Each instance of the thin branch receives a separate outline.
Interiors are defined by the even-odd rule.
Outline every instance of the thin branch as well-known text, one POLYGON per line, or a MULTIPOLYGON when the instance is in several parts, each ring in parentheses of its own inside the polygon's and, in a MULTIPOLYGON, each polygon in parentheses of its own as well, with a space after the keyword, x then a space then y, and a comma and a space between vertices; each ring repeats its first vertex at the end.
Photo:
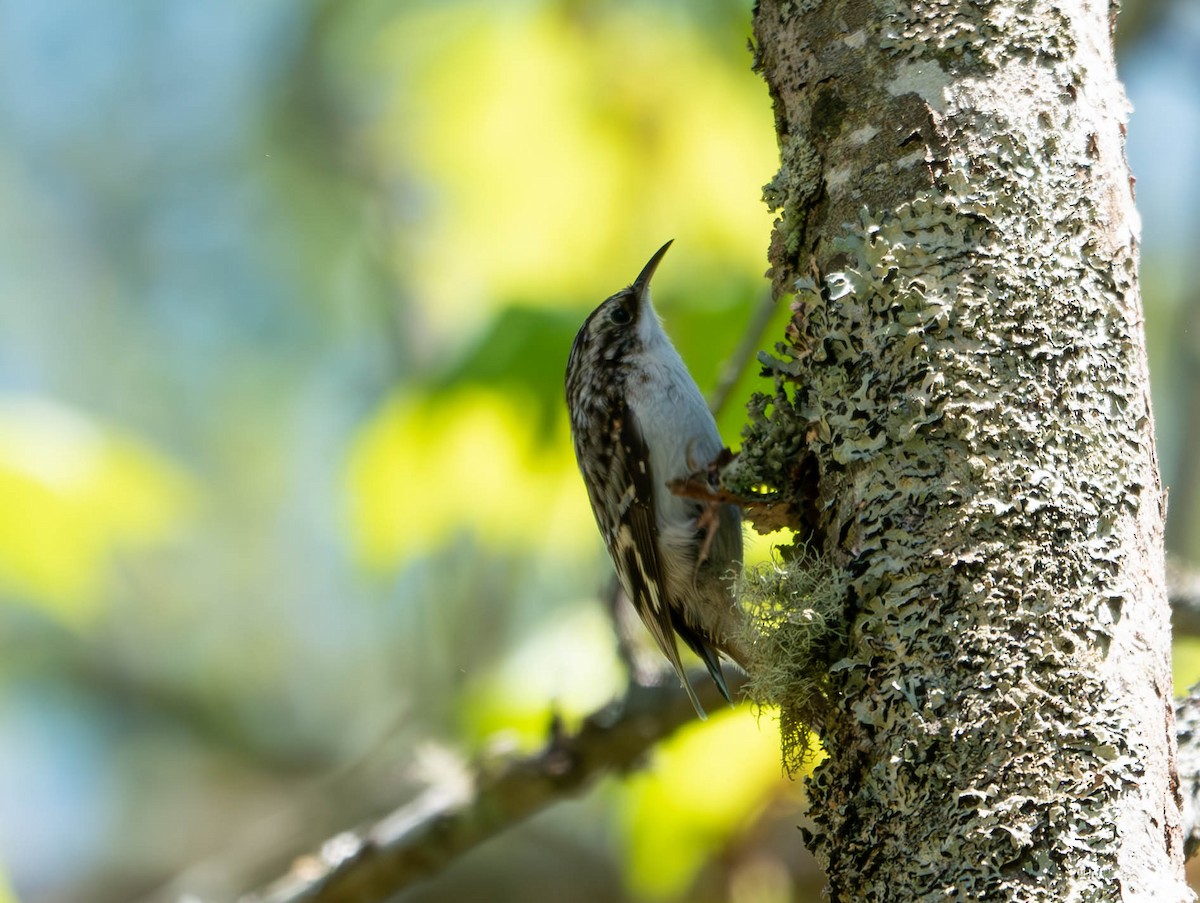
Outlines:
POLYGON ((618 658, 622 664, 627 682, 632 685, 653 685, 662 681, 664 672, 662 667, 663 659, 657 649, 651 649, 647 639, 647 634, 639 616, 620 585, 615 573, 611 576, 605 598, 607 611, 613 627, 618 658))
MULTIPOLYGON (((552 724, 549 740, 538 753, 482 765, 459 790, 434 785, 414 801, 361 832, 347 832, 327 841, 319 852, 299 861, 289 873, 263 890, 242 899, 248 903, 382 903, 402 889, 436 874, 464 853, 559 800, 577 795, 606 773, 624 773, 640 765, 650 748, 695 718, 691 703, 673 682, 659 686, 631 685, 623 699, 588 716, 575 733, 565 733, 559 723, 552 724)), ((715 709, 723 704, 713 683, 696 676, 696 686, 704 705, 715 709)), ((745 682, 740 673, 728 681, 734 691, 745 682)))
POLYGON ((716 385, 709 397, 709 408, 715 416, 719 415, 728 401, 731 393, 745 369, 756 357, 765 332, 776 309, 776 302, 769 290, 763 292, 759 304, 747 326, 738 346, 723 365, 716 385))
MULTIPOLYGON (((245 903, 367 903, 386 900, 400 890, 438 873, 466 852, 559 800, 580 794, 600 776, 636 769, 649 749, 695 718, 689 702, 672 680, 660 686, 632 684, 623 700, 589 715, 576 732, 566 733, 555 724, 545 746, 535 754, 496 761, 477 767, 464 788, 454 789, 440 783, 369 828, 332 837, 319 852, 299 860, 290 872, 265 889, 243 899, 245 903)), ((1177 706, 1180 784, 1184 800, 1184 833, 1189 857, 1200 845, 1200 689, 1177 706)), ((1171 599, 1177 632, 1200 634, 1200 578, 1174 563, 1170 570, 1171 599)), ((722 704, 712 683, 698 676, 696 684, 706 707, 722 704)), ((740 687, 746 678, 740 672, 729 680, 732 688, 740 687)))
MULTIPOLYGON (((362 832, 346 832, 327 841, 319 852, 300 859, 290 872, 263 890, 243 898, 243 903, 381 903, 401 890, 438 873, 464 853, 558 801, 581 793, 604 774, 626 772, 639 766, 649 749, 695 718, 686 697, 672 682, 656 686, 632 684, 623 699, 588 716, 576 733, 565 733, 555 724, 545 746, 533 755, 510 758, 478 767, 464 788, 456 790, 443 784, 430 787, 416 799, 362 832)), ((1199 685, 1176 708, 1185 844, 1189 858, 1200 846, 1200 689, 1199 685)), ((1200 633, 1200 577, 1186 577, 1178 566, 1171 567, 1171 596, 1177 631, 1200 633)), ((696 685, 706 707, 722 704, 712 683, 698 676, 696 685)), ((746 681, 740 672, 729 679, 735 691, 746 681)))

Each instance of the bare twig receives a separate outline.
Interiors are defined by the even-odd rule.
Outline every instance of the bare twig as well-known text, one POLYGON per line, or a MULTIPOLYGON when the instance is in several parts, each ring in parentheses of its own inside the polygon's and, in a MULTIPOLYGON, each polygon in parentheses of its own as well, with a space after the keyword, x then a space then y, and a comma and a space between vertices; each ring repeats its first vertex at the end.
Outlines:
MULTIPOLYGON (((590 715, 576 732, 566 733, 553 724, 545 746, 535 754, 478 765, 463 789, 455 790, 440 784, 430 787, 415 800, 363 831, 341 834, 327 842, 319 852, 298 860, 292 870, 267 888, 245 898, 243 903, 365 903, 379 902, 449 866, 460 855, 557 801, 581 793, 601 775, 634 769, 652 747, 695 717, 685 695, 672 682, 658 686, 632 684, 623 700, 590 715)), ((1184 800, 1184 832, 1189 855, 1200 847, 1200 686, 1177 706, 1180 785, 1184 800)), ((1173 565, 1169 582, 1177 632, 1200 633, 1200 580, 1173 565)), ((714 684, 701 678, 696 684, 706 707, 720 704, 714 684)), ((730 680, 731 687, 741 687, 745 678, 739 673, 730 680)))
MULTIPOLYGON (((416 800, 361 832, 341 834, 326 843, 320 852, 298 861, 289 873, 264 890, 244 898, 243 903, 368 903, 389 899, 401 889, 437 873, 463 853, 557 801, 578 794, 601 775, 635 769, 649 749, 695 717, 690 701, 673 682, 666 686, 631 685, 623 699, 588 716, 577 731, 567 734, 556 721, 545 746, 537 753, 480 766, 463 791, 432 786, 416 800)), ((697 678, 696 686, 705 706, 716 707, 722 703, 714 684, 697 678)), ((740 674, 729 681, 731 690, 741 686, 745 678, 740 674)))
POLYGON ((769 290, 765 290, 762 294, 760 302, 747 326, 740 343, 722 367, 717 384, 709 398, 709 407, 714 416, 718 416, 728 401, 730 394, 747 366, 755 359, 764 334, 776 307, 776 303, 769 290))
POLYGON ((611 578, 605 598, 607 609, 613 626, 617 653, 624 669, 626 679, 630 684, 652 685, 661 681, 664 673, 663 665, 664 660, 660 653, 647 642, 648 636, 639 616, 626 595, 614 573, 611 578))

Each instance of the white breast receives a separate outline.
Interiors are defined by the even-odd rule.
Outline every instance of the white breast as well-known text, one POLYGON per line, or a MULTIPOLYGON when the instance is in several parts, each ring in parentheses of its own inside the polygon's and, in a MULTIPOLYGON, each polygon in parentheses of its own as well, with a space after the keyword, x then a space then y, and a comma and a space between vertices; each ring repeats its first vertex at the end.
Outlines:
POLYGON ((637 418, 650 453, 650 462, 656 486, 656 504, 660 531, 695 517, 699 505, 673 495, 664 487, 667 481, 683 477, 703 468, 715 458, 723 446, 713 418, 699 390, 679 355, 659 326, 647 337, 636 372, 640 375, 631 380, 628 390, 628 402, 637 418))

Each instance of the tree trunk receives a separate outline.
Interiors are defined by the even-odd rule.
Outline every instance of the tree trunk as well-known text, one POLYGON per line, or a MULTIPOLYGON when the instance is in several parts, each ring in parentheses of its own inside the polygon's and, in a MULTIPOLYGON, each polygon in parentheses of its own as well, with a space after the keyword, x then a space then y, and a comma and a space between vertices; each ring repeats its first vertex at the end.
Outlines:
POLYGON ((749 433, 737 469, 806 510, 804 538, 846 584, 846 638, 833 652, 825 689, 830 705, 818 726, 828 755, 809 782, 813 831, 806 839, 827 870, 832 900, 1191 900, 1184 882, 1162 553, 1163 495, 1156 468, 1136 267, 1138 223, 1122 144, 1127 107, 1111 53, 1112 10, 1099 0, 760 0, 755 19, 758 61, 774 100, 782 165, 766 196, 781 212, 770 246, 774 287, 795 299, 783 360, 769 362, 781 391, 749 433))

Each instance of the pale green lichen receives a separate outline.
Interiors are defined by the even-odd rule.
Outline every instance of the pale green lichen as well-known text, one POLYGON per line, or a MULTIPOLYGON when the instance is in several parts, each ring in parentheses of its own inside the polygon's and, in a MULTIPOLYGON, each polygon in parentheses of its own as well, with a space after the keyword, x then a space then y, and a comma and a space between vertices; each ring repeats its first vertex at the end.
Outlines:
MULTIPOLYGON (((782 633, 771 683, 796 682, 800 710, 831 694, 844 709, 822 732, 832 757, 814 774, 812 847, 822 861, 867 863, 905 856, 912 885, 898 889, 857 874, 856 898, 1023 899, 1022 884, 1056 887, 1065 899, 1117 899, 1117 862, 1128 842, 1112 818, 1146 780, 1142 718, 1114 689, 1107 655, 1127 606, 1144 592, 1132 582, 1129 558, 1142 506, 1158 504, 1145 464, 1148 435, 1144 385, 1138 385, 1136 291, 1128 245, 1100 246, 1094 241, 1097 198, 1078 179, 1088 165, 1084 143, 1042 143, 1029 123, 996 116, 994 138, 947 156, 934 189, 888 208, 862 207, 857 221, 829 231, 815 261, 836 261, 827 271, 796 283, 791 341, 761 361, 777 381, 776 392, 759 400, 731 481, 789 494, 804 456, 820 461, 823 546, 848 622, 835 605, 818 623, 825 637, 846 629, 845 653, 824 677, 811 671, 810 623, 798 618, 798 638, 782 633), (903 837, 880 832, 878 800, 910 815, 903 837), (956 845, 952 884, 946 883, 948 837, 956 845), (802 649, 795 662, 781 648, 793 640, 802 649)), ((792 764, 809 749, 804 720, 789 730, 785 762, 792 764)))
POLYGON ((803 240, 808 207, 819 196, 822 186, 822 160, 813 143, 803 135, 788 135, 783 140, 781 159, 784 163, 771 181, 763 187, 763 200, 771 211, 782 211, 782 229, 789 254, 796 254, 803 240))
MULTIPOLYGON (((1112 413, 1137 430, 1145 409, 1116 375, 1129 370, 1129 346, 1100 307, 1113 285, 1080 255, 1064 255, 1061 239, 1046 247, 1005 245, 995 226, 1014 214, 985 188, 966 196, 915 200, 883 215, 864 212, 856 229, 836 242, 844 267, 825 276, 822 291, 800 286, 806 309, 805 350, 773 368, 782 381, 803 386, 771 411, 803 416, 803 426, 758 425, 759 436, 804 433, 804 451, 842 469, 832 522, 848 559, 845 586, 857 603, 849 647, 834 686, 878 743, 895 745, 876 771, 858 777, 859 794, 890 798, 915 811, 946 794, 958 794, 960 830, 972 833, 977 859, 959 873, 958 893, 994 894, 1005 870, 1016 866, 1027 881, 1051 877, 1075 862, 1077 879, 1103 883, 1113 872, 1119 837, 1106 816, 1113 796, 1141 777, 1140 755, 1125 727, 1129 716, 1108 694, 1091 656, 1106 649, 1110 607, 1117 611, 1131 590, 1122 568, 1124 539, 1114 523, 1129 520, 1137 485, 1136 459, 1115 458, 1112 413), (1044 317, 1060 280, 1085 288, 1058 317, 1044 317), (909 746, 897 719, 916 719, 930 734, 925 750, 909 746), (1110 410, 1098 409, 1089 385, 1105 391, 1110 410), (979 736, 1006 737, 1012 745, 988 748, 979 736), (1070 713, 1082 704, 1092 713, 1081 727, 1070 713), (1026 270, 1029 253, 1044 253, 1036 270, 1026 270), (946 782, 950 775, 971 775, 967 785, 946 782), (975 675, 969 691, 959 684, 962 674, 975 675), (1020 404, 1011 404, 1011 386, 1020 386, 1020 404), (955 632, 941 626, 962 616, 955 632)), ((852 853, 856 839, 835 827, 861 809, 861 801, 825 797, 819 777, 815 797, 834 808, 819 815, 813 846, 822 856, 852 853)), ((943 868, 938 844, 948 825, 917 826, 902 842, 924 880, 935 881, 943 868)), ((809 748, 802 730, 793 736, 792 756, 809 748)), ((787 468, 764 458, 776 481, 787 468)), ((880 839, 858 838, 874 849, 880 839)))
MULTIPOLYGON (((782 215, 771 247, 775 290, 794 293, 786 341, 759 359, 776 388, 754 400, 740 456, 724 477, 745 496, 762 491, 805 521, 796 525, 837 601, 818 619, 813 601, 780 605, 776 649, 764 654, 771 686, 795 681, 801 710, 815 699, 831 702, 818 722, 829 758, 813 772, 810 846, 828 869, 832 899, 1181 899, 1165 850, 1172 842, 1162 743, 1169 692, 1164 621, 1154 609, 1153 558, 1158 508, 1136 281, 1135 224, 1121 150, 1123 100, 1113 72, 1102 9, 1067 5, 937 0, 830 0, 812 16, 763 0, 756 32, 782 138, 783 168, 765 193, 782 215), (824 676, 809 669, 836 655, 824 676)), ((787 592, 788 573, 767 575, 760 596, 787 592)), ((803 731, 792 734, 792 756, 808 750, 803 731)))
POLYGON ((881 47, 902 58, 933 58, 960 69, 964 64, 994 67, 1016 58, 1034 59, 1045 62, 1063 60, 1070 45, 1070 23, 1065 14, 1053 4, 1013 10, 1013 4, 993 2, 971 3, 949 3, 944 0, 910 0, 893 5, 886 18, 887 26, 882 36, 881 47))

